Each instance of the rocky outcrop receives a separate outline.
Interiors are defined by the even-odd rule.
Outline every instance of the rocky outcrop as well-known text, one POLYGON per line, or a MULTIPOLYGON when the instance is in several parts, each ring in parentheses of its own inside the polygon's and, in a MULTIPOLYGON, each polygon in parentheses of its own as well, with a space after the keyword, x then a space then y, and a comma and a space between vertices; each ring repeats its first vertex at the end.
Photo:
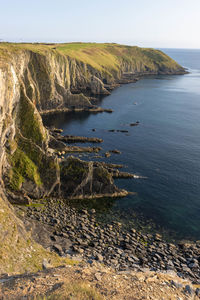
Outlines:
POLYGON ((58 133, 55 133, 51 131, 53 136, 58 140, 61 141, 68 143, 102 143, 103 141, 102 139, 94 137, 87 137, 79 136, 67 135, 63 136, 58 133))
MULTIPOLYGON (((15 78, 15 94, 19 96, 20 91, 18 82, 22 82, 27 96, 34 104, 40 112, 52 109, 59 109, 63 108, 76 109, 80 108, 88 109, 93 107, 88 97, 84 96, 81 92, 89 92, 94 95, 103 94, 109 94, 108 88, 114 85, 120 80, 129 82, 137 80, 137 77, 146 74, 184 74, 185 70, 161 51, 150 49, 143 49, 118 45, 106 48, 103 56, 95 68, 95 57, 90 56, 90 52, 88 52, 86 62, 79 60, 79 54, 76 59, 72 57, 66 52, 56 51, 47 46, 41 50, 39 44, 29 48, 25 46, 15 45, 9 45, 1 43, 0 50, 6 52, 6 56, 1 57, 2 64, 5 65, 1 69, 12 80, 13 75, 15 78), (104 63, 105 57, 106 55, 115 62, 110 65, 104 63), (7 64, 7 70, 4 69, 7 64)), ((12 87, 14 85, 10 82, 12 87)))
POLYGON ((96 76, 92 76, 91 79, 90 87, 91 89, 91 93, 95 95, 109 95, 110 93, 104 86, 103 82, 98 78, 96 76))
POLYGON ((82 161, 72 156, 65 161, 61 164, 61 194, 66 195, 70 198, 82 199, 83 198, 90 198, 113 197, 125 196, 128 194, 127 191, 118 189, 114 184, 112 176, 105 167, 100 163, 88 162, 82 161))
POLYGON ((25 83, 22 81, 24 60, 12 65, 9 62, 1 63, 0 74, 0 79, 1 83, 0 88, 1 119, 0 130, 1 149, 0 154, 0 169, 2 181, 0 185, 8 187, 7 191, 12 198, 13 192, 22 195, 34 197, 41 197, 50 194, 59 181, 59 166, 56 158, 51 157, 47 152, 49 139, 48 131, 44 127, 39 113, 33 101, 28 97, 25 83))

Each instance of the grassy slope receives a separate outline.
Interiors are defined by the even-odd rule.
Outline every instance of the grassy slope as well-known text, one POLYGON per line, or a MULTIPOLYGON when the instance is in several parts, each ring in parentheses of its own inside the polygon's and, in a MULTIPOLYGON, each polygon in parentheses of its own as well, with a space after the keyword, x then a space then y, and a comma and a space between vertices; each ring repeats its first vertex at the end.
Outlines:
POLYGON ((179 65, 177 63, 165 54, 162 51, 148 48, 141 48, 134 46, 128 46, 116 44, 106 44, 84 43, 73 43, 69 44, 62 44, 54 46, 60 52, 64 54, 87 63, 91 65, 99 70, 106 69, 110 70, 115 69, 119 69, 121 61, 132 62, 136 66, 141 64, 145 64, 154 69, 154 65, 155 61, 158 65, 166 64, 165 65, 170 68, 175 68, 179 65))
POLYGON ((90 65, 99 71, 104 71, 108 73, 112 73, 118 71, 122 62, 130 62, 134 65, 136 69, 144 65, 153 70, 155 70, 157 66, 164 66, 168 68, 175 69, 180 67, 175 61, 165 54, 162 51, 148 48, 141 48, 134 46, 128 46, 116 44, 82 43, 53 44, 22 44, 0 43, 0 58, 11 58, 13 53, 21 52, 23 50, 29 50, 37 53, 44 54, 49 52, 58 53, 75 59, 90 65))
POLYGON ((53 266, 57 266, 63 264, 74 264, 74 262, 60 257, 53 253, 48 252, 41 246, 37 244, 31 239, 30 235, 25 230, 22 223, 15 215, 12 208, 8 203, 7 200, 2 198, 0 193, 0 273, 18 273, 36 271, 42 269, 42 265, 43 259, 50 259, 53 266))

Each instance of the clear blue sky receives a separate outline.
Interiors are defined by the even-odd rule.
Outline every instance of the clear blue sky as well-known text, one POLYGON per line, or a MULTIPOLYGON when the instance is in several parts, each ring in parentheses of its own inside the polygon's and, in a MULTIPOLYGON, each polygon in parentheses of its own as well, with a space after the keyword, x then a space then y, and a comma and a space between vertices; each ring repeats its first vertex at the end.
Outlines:
POLYGON ((0 0, 0 39, 10 41, 29 41, 60 42, 80 41, 113 42, 150 47, 200 48, 200 0, 70 0, 0 0))

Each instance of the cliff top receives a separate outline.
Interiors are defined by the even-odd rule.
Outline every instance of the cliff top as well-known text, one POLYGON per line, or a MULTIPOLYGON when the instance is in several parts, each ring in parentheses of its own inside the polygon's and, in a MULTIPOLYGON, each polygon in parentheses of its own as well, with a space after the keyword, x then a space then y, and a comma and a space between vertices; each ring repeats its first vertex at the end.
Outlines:
POLYGON ((181 67, 172 59, 164 53, 162 51, 150 48, 142 48, 135 46, 130 46, 111 43, 79 43, 74 42, 74 43, 53 44, 35 43, 30 44, 26 43, 0 43, 0 58, 8 58, 13 56, 11 54, 26 50, 45 55, 49 52, 53 54, 60 54, 77 60, 87 64, 100 71, 118 71, 122 63, 130 63, 134 64, 136 68, 141 66, 145 64, 149 69, 153 70, 157 67, 164 68, 169 68, 174 70, 181 67))

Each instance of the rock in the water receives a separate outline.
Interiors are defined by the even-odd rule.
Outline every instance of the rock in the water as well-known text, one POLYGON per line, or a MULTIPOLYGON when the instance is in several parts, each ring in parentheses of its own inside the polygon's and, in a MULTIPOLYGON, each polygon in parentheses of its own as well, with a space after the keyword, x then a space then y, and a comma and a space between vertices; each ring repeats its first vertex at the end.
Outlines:
POLYGON ((115 154, 121 154, 121 152, 119 150, 115 149, 113 150, 108 151, 115 154))
POLYGON ((110 157, 112 155, 108 152, 106 152, 105 155, 105 157, 110 157))
POLYGON ((139 125, 139 121, 134 122, 136 123, 130 123, 130 126, 138 126, 139 125))

